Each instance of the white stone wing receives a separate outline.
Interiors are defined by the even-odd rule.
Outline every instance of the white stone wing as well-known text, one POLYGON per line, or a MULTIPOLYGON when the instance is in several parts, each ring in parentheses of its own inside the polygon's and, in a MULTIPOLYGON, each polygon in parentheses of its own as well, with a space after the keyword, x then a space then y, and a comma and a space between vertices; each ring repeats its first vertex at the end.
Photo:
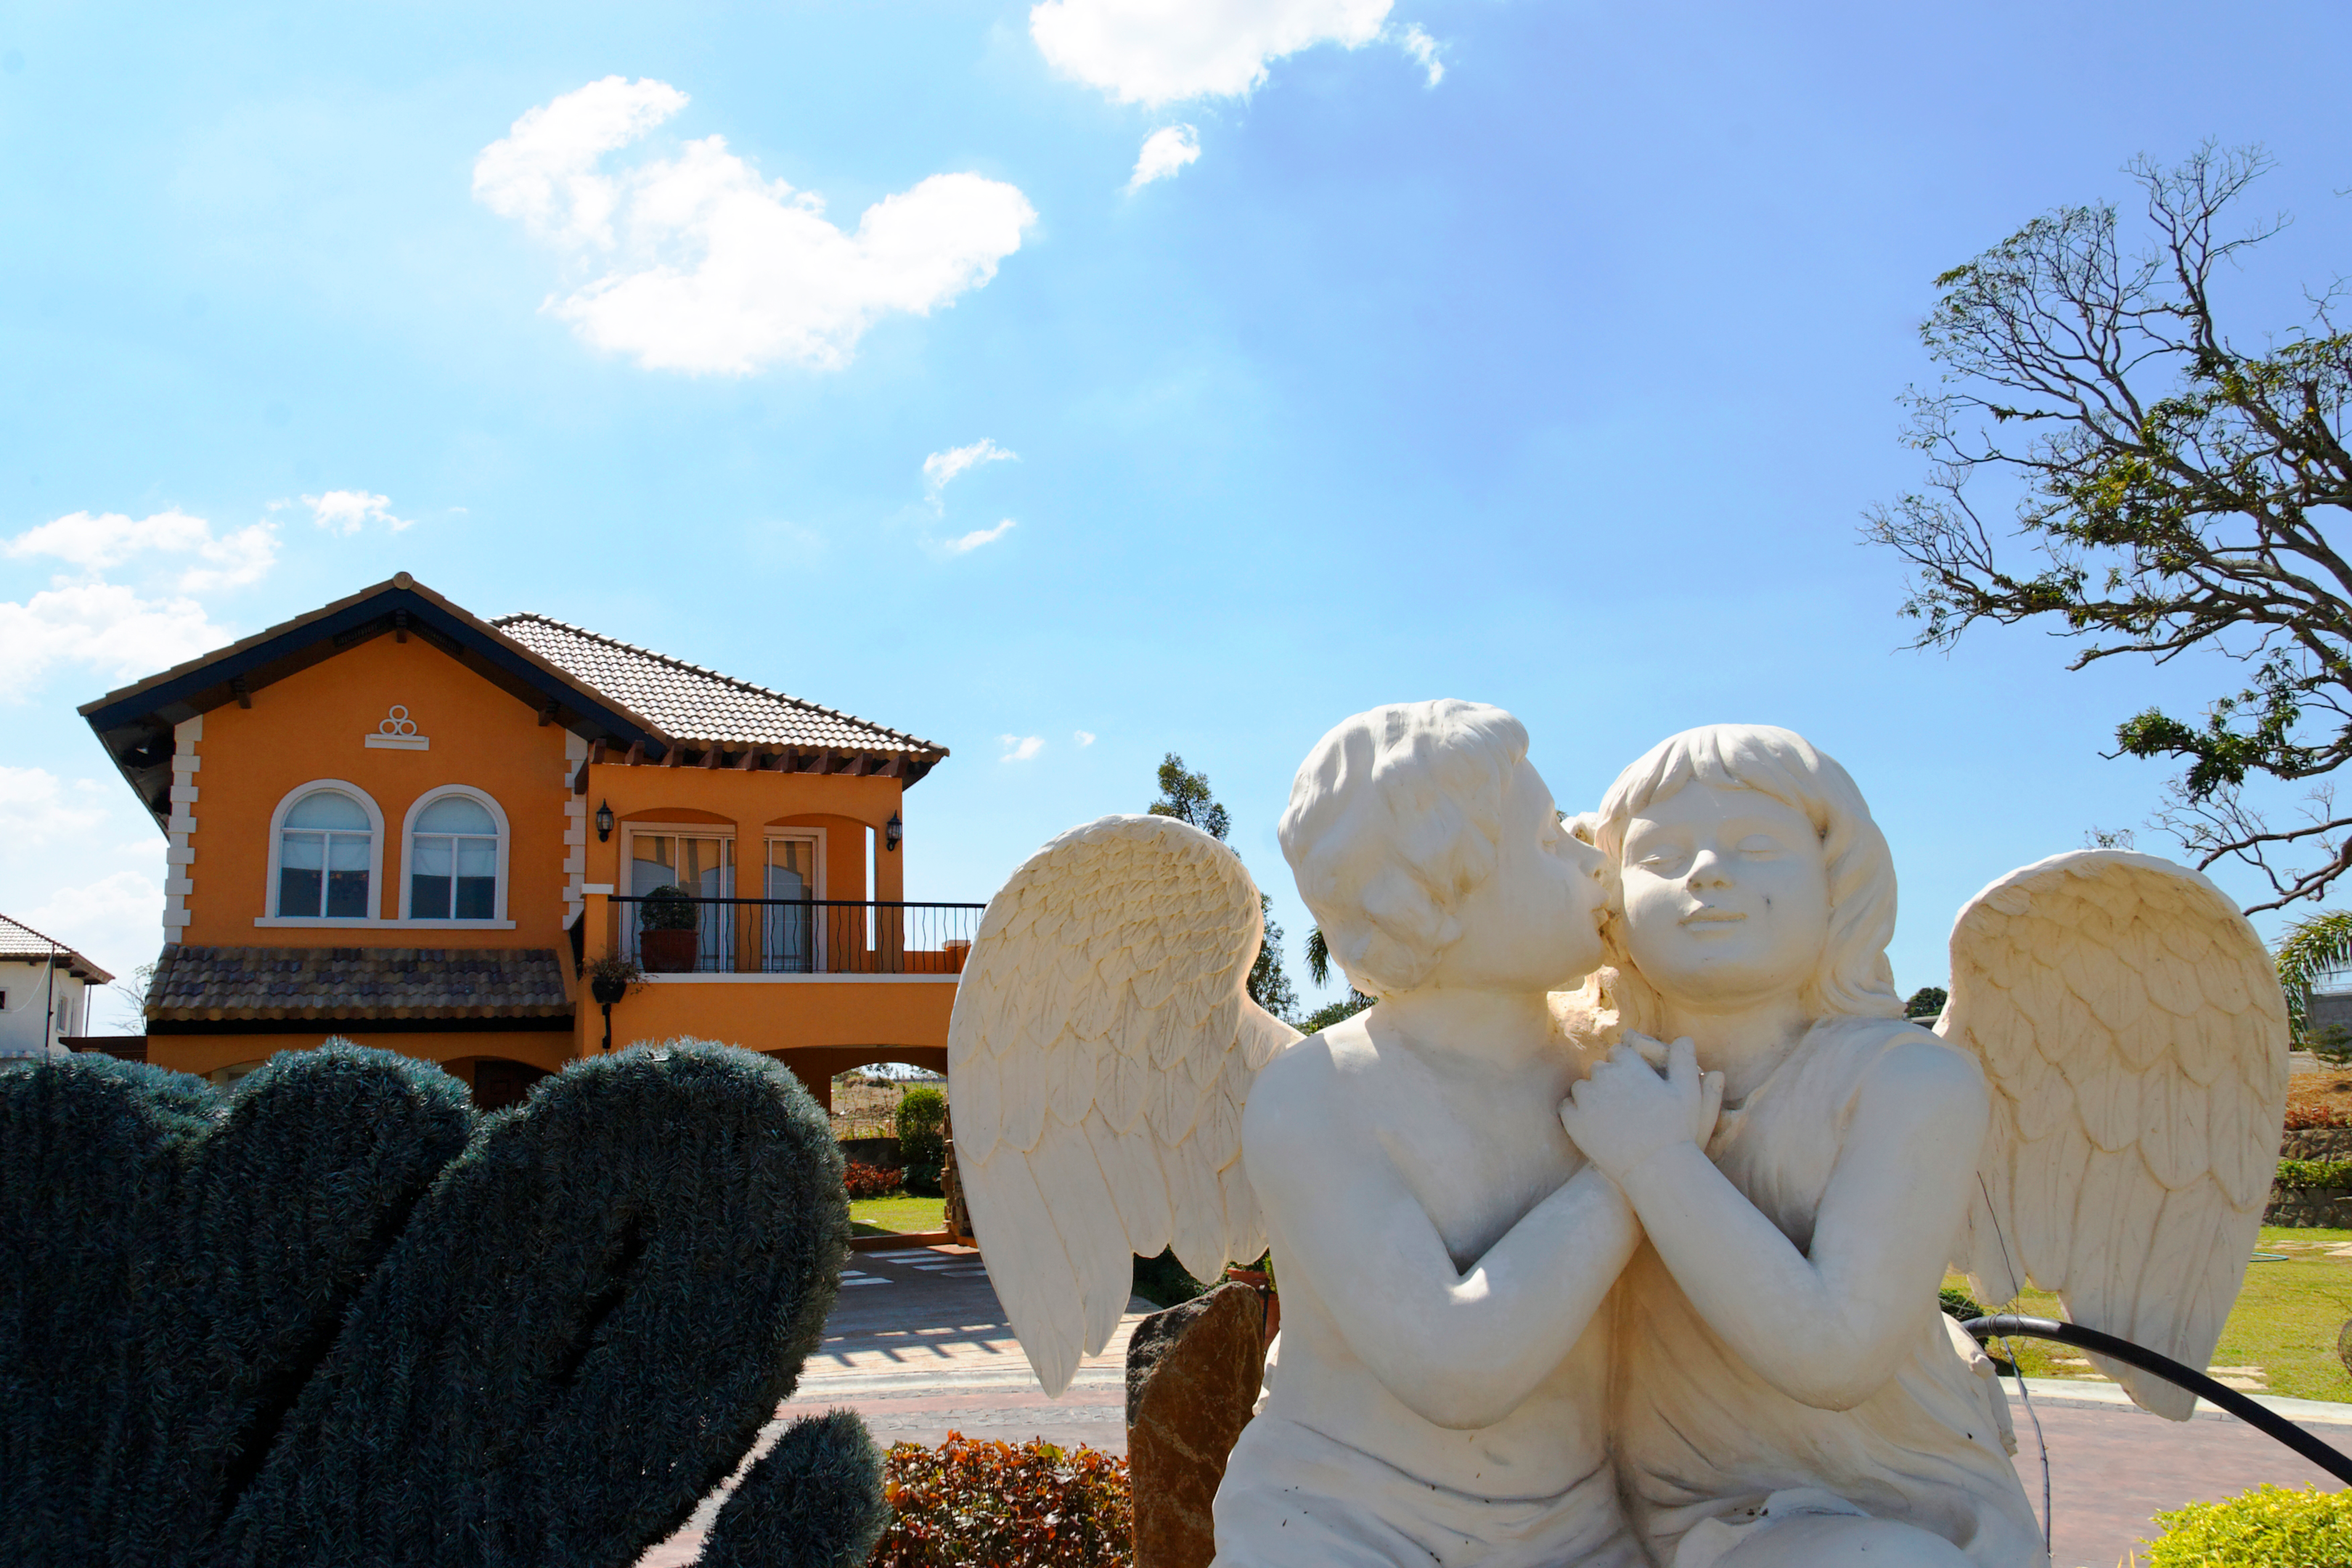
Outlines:
MULTIPOLYGON (((1937 1032, 1979 1056, 1992 1087, 1992 1112, 1959 1259, 1980 1301, 2004 1303, 2026 1282, 2060 1295, 2070 1321, 2127 1339, 2204 1370, 2242 1282, 2274 1172, 2286 1090, 2288 1039, 2284 1001, 2265 946, 2221 891, 2199 873, 2149 856, 2096 849, 2056 856, 2000 878, 1960 911, 1951 939, 1951 995, 1937 1032)), ((2100 1361, 2140 1405, 2179 1421, 2192 1413, 2194 1397, 2157 1378, 2100 1361)))
POLYGON ((1263 1222, 1241 1163, 1240 1112, 1258 1069, 1301 1036, 1249 1000, 1244 986, 1263 933, 1260 897, 1236 856, 1210 835, 1167 817, 1111 816, 1060 835, 1027 860, 990 902, 961 976, 948 1041, 949 1080, 959 1174, 990 1279, 1047 1394, 1065 1390, 1081 1356, 1102 1350, 1130 1299, 1132 1258, 1170 1248, 1195 1277, 1216 1279, 1229 1260, 1253 1261, 1265 1247, 1263 1222))

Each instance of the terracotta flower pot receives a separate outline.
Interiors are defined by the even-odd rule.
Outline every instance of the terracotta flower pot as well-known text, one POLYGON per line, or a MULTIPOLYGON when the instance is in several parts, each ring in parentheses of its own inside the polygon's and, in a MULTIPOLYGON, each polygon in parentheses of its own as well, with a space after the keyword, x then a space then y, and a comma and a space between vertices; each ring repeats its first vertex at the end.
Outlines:
POLYGON ((649 973, 679 973, 694 972, 699 946, 699 931, 688 930, 645 930, 640 932, 641 965, 649 973))

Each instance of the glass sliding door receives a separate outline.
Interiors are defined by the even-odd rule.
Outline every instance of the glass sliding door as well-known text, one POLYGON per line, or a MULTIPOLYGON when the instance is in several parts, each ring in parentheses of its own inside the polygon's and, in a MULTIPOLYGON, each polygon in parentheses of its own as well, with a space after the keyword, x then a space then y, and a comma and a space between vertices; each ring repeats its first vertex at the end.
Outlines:
MULTIPOLYGON (((719 900, 734 898, 733 840, 717 835, 678 830, 631 828, 628 894, 641 899, 664 887, 676 887, 692 899, 719 900)), ((731 972, 735 967, 735 916, 732 905, 716 902, 697 905, 698 952, 696 969, 707 972, 731 972)), ((633 960, 641 962, 638 915, 646 906, 635 903, 622 924, 623 952, 633 960)))
POLYGON ((793 904, 769 903, 761 907, 762 925, 761 968, 771 973, 814 973, 823 971, 820 911, 812 901, 818 898, 817 840, 813 837, 771 838, 767 841, 763 897, 771 900, 793 900, 793 904))

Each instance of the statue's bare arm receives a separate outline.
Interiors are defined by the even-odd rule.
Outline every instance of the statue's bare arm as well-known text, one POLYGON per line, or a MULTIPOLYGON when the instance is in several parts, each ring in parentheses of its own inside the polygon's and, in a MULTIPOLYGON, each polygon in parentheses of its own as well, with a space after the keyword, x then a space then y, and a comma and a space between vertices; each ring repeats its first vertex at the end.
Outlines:
POLYGON ((1336 1110, 1331 1068, 1310 1047, 1279 1061, 1260 1079, 1244 1112, 1242 1136, 1251 1180, 1277 1232, 1283 1276, 1304 1280, 1336 1321, 1355 1354, 1403 1405, 1434 1425, 1461 1430, 1491 1426, 1506 1417, 1568 1357, 1641 1238, 1631 1207, 1614 1184, 1589 1165, 1531 1209, 1465 1273, 1457 1269, 1437 1228, 1373 1136, 1336 1110))
POLYGON ((1924 1304, 1940 1280, 1961 1215, 1974 1190, 1974 1169, 1990 1112, 1987 1087, 1977 1065, 1946 1047, 1922 1040, 1897 1045, 1879 1062, 1862 1089, 1815 1220, 1810 1250, 1801 1252, 1687 1139, 1664 1142, 1618 1174, 1656 1250, 1701 1316, 1756 1372, 1789 1396, 1820 1409, 1851 1409, 1884 1385, 1916 1343, 1924 1304))

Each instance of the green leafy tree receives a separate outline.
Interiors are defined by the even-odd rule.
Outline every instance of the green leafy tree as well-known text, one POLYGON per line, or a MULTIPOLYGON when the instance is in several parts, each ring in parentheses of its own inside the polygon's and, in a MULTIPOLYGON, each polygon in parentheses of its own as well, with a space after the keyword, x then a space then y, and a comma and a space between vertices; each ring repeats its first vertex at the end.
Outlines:
POLYGON ((1943 987, 1927 986, 1917 989, 1905 1003, 1905 1016, 1909 1019, 1933 1020, 1941 1014, 1948 998, 1947 990, 1943 987))
POLYGON ((2318 898, 2352 865, 2352 816, 2337 811, 2328 777, 2352 755, 2352 566, 2329 539, 2352 506, 2352 457, 2345 442, 2352 341, 2333 321, 2342 284, 2313 297, 2310 319, 2248 352, 2225 332, 2212 290, 2218 273, 2284 227, 2284 216, 2223 231, 2231 208, 2271 163, 2260 150, 2207 146, 2175 168, 2137 161, 2127 169, 2144 193, 2150 243, 2134 250, 2110 203, 2060 207, 1935 281, 1941 295, 1921 334, 1945 375, 1934 390, 1908 394, 1911 443, 1933 461, 1925 489, 1874 510, 1865 533, 1906 559, 1915 574, 1905 613, 1923 622, 1918 646, 1948 646, 1977 622, 2043 624, 2078 645, 2069 668, 2123 655, 2167 663, 2193 649, 2221 654, 2243 670, 2193 719, 2150 708, 2117 726, 2118 753, 2184 763, 2157 818, 2204 868, 2231 858, 2261 873, 2269 891, 2249 912, 2318 898), (2311 790, 2297 816, 2276 820, 2247 798, 2248 783, 2298 782, 2311 790), (2013 500, 2013 530, 1988 515, 2013 500), (1999 500, 1971 486, 1991 479, 1999 500))
MULTIPOLYGON (((1224 842, 1231 826, 1227 809, 1214 800, 1206 773, 1187 771, 1180 755, 1167 752, 1156 774, 1161 796, 1149 806, 1149 814, 1176 818, 1224 842)), ((1265 935, 1246 983, 1249 997, 1272 1015, 1287 1022, 1295 1019, 1297 1008, 1297 994, 1284 969, 1280 952, 1283 931, 1270 915, 1270 898, 1260 893, 1265 935)))

